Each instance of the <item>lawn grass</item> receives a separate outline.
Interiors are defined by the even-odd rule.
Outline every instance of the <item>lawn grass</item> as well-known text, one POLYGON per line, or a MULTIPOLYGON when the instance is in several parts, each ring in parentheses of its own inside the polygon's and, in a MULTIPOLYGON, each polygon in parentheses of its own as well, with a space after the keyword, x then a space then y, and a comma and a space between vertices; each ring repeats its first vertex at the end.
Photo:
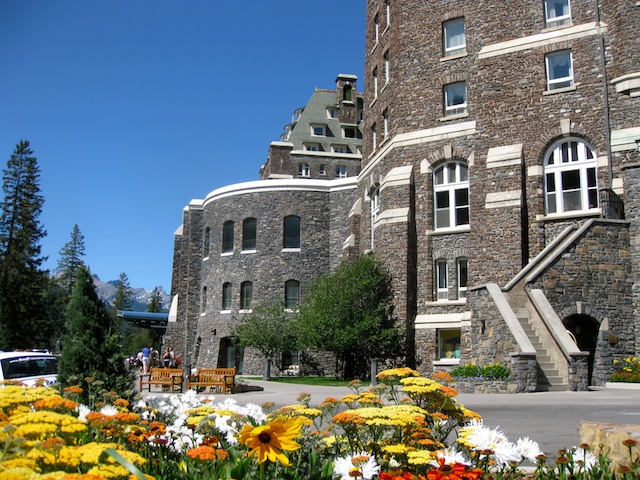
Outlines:
MULTIPOLYGON (((277 382, 305 385, 326 386, 348 386, 351 380, 336 379, 332 377, 321 377, 317 376, 309 377, 297 377, 292 376, 288 377, 272 377, 270 381, 277 382)), ((262 377, 245 377, 246 380, 262 380, 262 377)), ((362 386, 369 386, 369 381, 362 381, 362 386)))

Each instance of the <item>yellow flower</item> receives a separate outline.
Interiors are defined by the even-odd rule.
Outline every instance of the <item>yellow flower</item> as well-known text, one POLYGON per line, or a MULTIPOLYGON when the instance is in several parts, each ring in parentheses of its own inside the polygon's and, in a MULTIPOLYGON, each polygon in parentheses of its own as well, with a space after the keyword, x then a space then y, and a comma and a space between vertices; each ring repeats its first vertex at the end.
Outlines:
POLYGON ((240 443, 252 449, 249 454, 258 456, 258 462, 262 463, 268 460, 272 462, 278 461, 286 466, 290 465, 289 459, 281 451, 294 451, 300 448, 300 444, 293 440, 301 435, 302 422, 302 418, 286 418, 280 417, 271 421, 265 425, 255 427, 249 424, 245 424, 239 434, 239 443, 240 443))

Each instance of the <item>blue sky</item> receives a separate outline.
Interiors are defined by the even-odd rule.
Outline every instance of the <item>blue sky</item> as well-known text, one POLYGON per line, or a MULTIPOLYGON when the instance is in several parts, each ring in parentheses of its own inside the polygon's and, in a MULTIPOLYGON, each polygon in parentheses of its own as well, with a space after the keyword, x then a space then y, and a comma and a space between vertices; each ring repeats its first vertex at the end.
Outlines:
POLYGON ((297 107, 305 105, 315 88, 334 88, 338 73, 357 74, 359 91, 363 88, 365 0, 234 0, 0 0, 0 160, 3 170, 18 141, 29 140, 41 170, 41 190, 46 200, 41 220, 48 233, 42 243, 47 269, 56 268, 60 249, 69 239, 75 223, 85 237, 86 263, 103 281, 114 280, 124 271, 134 287, 170 289, 174 233, 181 223, 182 210, 193 198, 202 198, 220 186, 257 179, 260 166, 266 159, 270 142, 277 140, 297 107))

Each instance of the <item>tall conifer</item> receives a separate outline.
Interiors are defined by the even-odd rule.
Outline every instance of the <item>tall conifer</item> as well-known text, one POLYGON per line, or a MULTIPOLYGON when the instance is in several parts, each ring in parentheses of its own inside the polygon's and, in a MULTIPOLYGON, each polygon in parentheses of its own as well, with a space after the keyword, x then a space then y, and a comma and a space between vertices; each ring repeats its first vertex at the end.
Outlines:
POLYGON ((85 254, 85 248, 84 237, 76 223, 72 229, 71 238, 61 249, 56 271, 59 276, 59 282, 70 294, 75 282, 76 271, 81 267, 85 265, 82 258, 85 254))

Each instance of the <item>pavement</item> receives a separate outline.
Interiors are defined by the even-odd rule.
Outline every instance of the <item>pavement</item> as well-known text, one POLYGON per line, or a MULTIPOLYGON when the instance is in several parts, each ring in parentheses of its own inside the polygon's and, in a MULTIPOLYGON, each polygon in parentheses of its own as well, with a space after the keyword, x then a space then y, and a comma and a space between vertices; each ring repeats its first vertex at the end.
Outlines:
MULTIPOLYGON (((538 442, 542 450, 551 458, 555 457, 558 450, 579 445, 577 430, 579 422, 585 421, 640 425, 640 389, 604 388, 595 387, 586 392, 545 392, 510 394, 459 394, 456 398, 466 407, 480 414, 486 426, 493 428, 497 427, 514 443, 518 438, 529 437, 538 442)), ((311 395, 311 406, 316 405, 328 397, 341 398, 352 391, 347 387, 332 387, 290 384, 286 383, 251 380, 244 380, 240 382, 249 386, 260 387, 264 390, 243 392, 230 395, 214 394, 215 398, 221 401, 230 397, 240 404, 252 403, 260 405, 266 402, 274 402, 277 407, 297 403, 297 396, 303 392, 311 395)), ((163 395, 151 392, 155 396, 163 395)))

